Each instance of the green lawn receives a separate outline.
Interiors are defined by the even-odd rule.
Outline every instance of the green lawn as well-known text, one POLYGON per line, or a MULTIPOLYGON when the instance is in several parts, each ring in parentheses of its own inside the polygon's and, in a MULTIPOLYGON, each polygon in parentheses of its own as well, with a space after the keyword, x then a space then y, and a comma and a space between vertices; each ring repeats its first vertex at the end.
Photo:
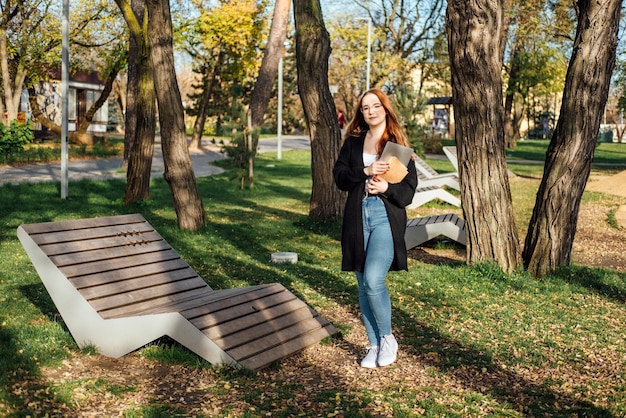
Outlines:
MULTIPOLYGON (((394 307, 394 328, 401 341, 404 353, 397 366, 365 373, 355 365, 338 364, 341 352, 356 362, 359 347, 352 347, 356 324, 358 305, 353 273, 340 271, 340 221, 315 221, 307 217, 311 185, 309 152, 288 151, 280 161, 270 153, 258 156, 254 190, 243 190, 225 174, 197 179, 209 222, 201 232, 179 231, 166 182, 153 180, 150 201, 123 206, 123 180, 71 182, 68 199, 60 200, 59 183, 0 186, 0 416, 71 416, 98 414, 97 402, 126 417, 213 416, 422 416, 439 417, 494 416, 617 417, 626 415, 626 273, 573 265, 537 282, 522 271, 505 276, 493 265, 468 266, 455 262, 433 265, 411 257, 409 272, 394 273, 389 285, 394 307), (213 367, 175 344, 162 340, 127 356, 153 379, 133 385, 135 368, 122 375, 109 375, 103 369, 81 370, 80 362, 102 365, 92 346, 81 351, 75 344, 15 235, 19 224, 131 213, 142 213, 191 266, 216 290, 278 281, 331 319, 343 333, 322 345, 321 363, 303 364, 303 359, 288 359, 258 374, 213 367), (271 252, 296 251, 300 260, 295 265, 269 264, 271 252), (177 396, 163 397, 158 394, 168 384, 177 396)), ((529 216, 537 182, 528 181, 513 188, 515 209, 521 219, 529 216)), ((626 143, 601 158, 623 163, 626 143)), ((524 170, 541 172, 541 165, 519 164, 524 170)), ((445 172, 446 160, 427 160, 445 172)), ((540 151, 526 151, 526 159, 540 151)))

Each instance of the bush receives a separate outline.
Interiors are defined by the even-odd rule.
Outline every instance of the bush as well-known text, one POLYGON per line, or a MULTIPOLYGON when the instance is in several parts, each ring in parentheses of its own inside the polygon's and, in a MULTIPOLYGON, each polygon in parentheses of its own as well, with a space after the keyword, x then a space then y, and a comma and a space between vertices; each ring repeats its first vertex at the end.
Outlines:
POLYGON ((7 163, 13 161, 13 156, 23 151, 25 145, 32 142, 34 138, 34 135, 29 123, 24 123, 13 120, 8 128, 5 124, 0 124, 0 157, 2 162, 7 163))

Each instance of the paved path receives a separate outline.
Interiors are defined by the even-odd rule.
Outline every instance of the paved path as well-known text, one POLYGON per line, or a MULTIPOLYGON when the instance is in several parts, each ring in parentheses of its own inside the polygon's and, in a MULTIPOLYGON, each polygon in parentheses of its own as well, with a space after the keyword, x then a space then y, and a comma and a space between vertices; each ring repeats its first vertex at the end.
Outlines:
MULTIPOLYGON (((123 161, 122 157, 115 157, 84 160, 68 161, 68 177, 70 181, 83 179, 104 180, 116 178, 126 178, 126 173, 120 169, 123 161)), ((31 183, 61 181, 61 166, 60 162, 16 166, 6 166, 0 167, 0 185, 8 184, 31 183)), ((220 147, 212 144, 208 141, 203 141, 203 151, 192 151, 190 155, 196 177, 202 177, 222 173, 222 169, 210 163, 226 157, 219 151, 220 147)), ((309 136, 283 136, 281 142, 281 149, 285 151, 295 149, 310 149, 309 136)), ((152 167, 152 178, 162 177, 164 170, 164 166, 160 143, 158 139, 154 149, 154 157, 152 167)), ((277 137, 259 140, 259 152, 277 152, 277 137)))

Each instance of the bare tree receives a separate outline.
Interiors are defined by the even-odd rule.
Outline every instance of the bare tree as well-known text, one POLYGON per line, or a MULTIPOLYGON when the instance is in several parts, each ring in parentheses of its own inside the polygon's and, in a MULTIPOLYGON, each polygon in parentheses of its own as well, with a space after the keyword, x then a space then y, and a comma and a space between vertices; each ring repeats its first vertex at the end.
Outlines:
POLYGON ((540 185, 523 252, 524 265, 534 277, 541 277, 561 266, 569 264, 575 235, 581 199, 589 176, 595 147, 601 121, 608 96, 610 80, 615 64, 619 22, 622 0, 580 0, 575 3, 579 14, 573 52, 570 60, 559 119, 548 149, 542 181, 540 185))
POLYGON ((289 18, 290 0, 276 0, 274 8, 274 13, 269 35, 268 42, 256 82, 250 100, 250 107, 252 127, 259 127, 263 124, 265 111, 268 105, 274 83, 276 79, 280 59, 283 54, 289 18))
POLYGON ((330 53, 330 42, 329 35, 325 27, 319 0, 294 0, 294 8, 296 39, 296 54, 298 74, 298 86, 308 126, 311 145, 311 166, 313 183, 309 214, 313 218, 335 218, 341 216, 345 197, 334 184, 332 169, 339 153, 341 132, 336 119, 336 111, 328 82, 328 60, 330 53))
POLYGON ((462 208, 466 222, 468 263, 495 261, 506 273, 515 270, 521 263, 519 240, 515 223, 505 157, 503 99, 501 73, 502 65, 501 54, 504 35, 504 13, 502 2, 494 0, 449 0, 446 18, 452 79, 452 86, 455 108, 455 135, 461 181, 462 208))
POLYGON ((200 197, 189 153, 184 122, 184 111, 181 97, 177 82, 174 61, 172 38, 172 24, 169 0, 147 0, 147 6, 149 19, 148 30, 148 35, 151 52, 151 61, 154 72, 154 81, 159 113, 159 120, 165 170, 165 178, 169 185, 173 200, 174 208, 177 214, 179 229, 197 230, 205 226, 205 216, 202 201, 200 197))
MULTIPOLYGON (((437 37, 444 31, 442 20, 446 5, 445 0, 416 0, 410 1, 388 0, 358 0, 355 2, 365 10, 376 31, 378 42, 374 42, 373 47, 375 51, 388 54, 384 60, 380 60, 379 65, 374 67, 371 76, 372 80, 371 86, 379 86, 388 83, 389 79, 397 78, 394 82, 403 83, 417 67, 423 64, 424 58, 432 58, 433 51, 430 42, 437 37), (391 66, 387 62, 396 62, 391 66)), ((426 74, 430 71, 426 68, 421 68, 426 74)))

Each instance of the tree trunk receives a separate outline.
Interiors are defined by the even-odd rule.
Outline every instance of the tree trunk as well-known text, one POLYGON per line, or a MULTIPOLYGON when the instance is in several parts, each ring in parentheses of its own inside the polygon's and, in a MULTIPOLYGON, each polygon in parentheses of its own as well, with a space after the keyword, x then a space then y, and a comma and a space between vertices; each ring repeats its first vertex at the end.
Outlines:
POLYGON ((203 74, 203 89, 202 96, 198 105, 196 120, 194 124, 192 138, 190 144, 189 149, 202 149, 201 142, 207 118, 210 98, 217 83, 217 79, 219 74, 219 68, 223 58, 223 53, 220 52, 218 61, 210 66, 211 74, 203 74))
POLYGON ((502 65, 500 56, 492 51, 500 51, 503 38, 503 8, 498 0, 449 0, 446 17, 452 78, 452 88, 455 107, 455 136, 461 182, 462 207, 466 223, 468 263, 495 261, 506 273, 515 270, 521 262, 518 236, 515 223, 505 157, 503 103, 501 73, 502 65))
MULTIPOLYGON (((16 89, 21 94, 23 79, 20 81, 16 78, 14 86, 11 82, 12 76, 9 67, 9 54, 7 42, 7 31, 3 24, 3 26, 0 30, 0 64, 4 102, 6 106, 7 119, 4 118, 4 112, 0 113, 3 122, 8 125, 13 120, 17 118, 18 108, 20 96, 15 96, 16 89)), ((17 77, 18 73, 13 75, 17 77)))
POLYGON ((252 117, 252 128, 260 127, 263 123, 265 113, 277 75, 279 61, 283 54, 284 46, 289 18, 290 0, 276 0, 274 10, 274 14, 270 30, 268 42, 256 82, 250 100, 250 110, 252 117))
POLYGON ((32 118, 43 126, 47 129, 55 134, 60 138, 61 134, 61 127, 48 118, 42 111, 37 100, 37 94, 34 87, 28 87, 29 98, 29 102, 31 110, 32 118))
POLYGON ((128 156, 127 180, 124 199, 125 204, 150 198, 150 190, 151 170, 153 158, 156 123, 156 103, 153 76, 153 72, 150 59, 150 47, 147 41, 148 36, 145 19, 145 11, 146 5, 144 0, 132 0, 132 4, 124 0, 115 0, 122 12, 131 32, 129 44, 127 103, 125 139, 125 152, 128 156))
POLYGON ((110 94, 113 88, 113 84, 119 72, 119 70, 126 57, 118 56, 116 62, 110 71, 105 82, 104 88, 97 99, 88 110, 74 133, 70 134, 77 138, 75 142, 80 143, 93 143, 92 135, 88 133, 88 129, 92 122, 95 114, 103 105, 107 103, 110 94))
POLYGON ((164 176, 169 185, 173 200, 174 208, 177 214, 179 229, 197 230, 205 226, 205 218, 203 206, 199 193, 188 149, 184 121, 184 111, 176 77, 172 40, 172 24, 170 12, 170 5, 168 0, 147 0, 149 21, 148 30, 151 52, 151 60, 154 71, 154 77, 158 107, 165 172, 164 176))
MULTIPOLYGON (((132 30, 129 36, 129 46, 127 72, 127 82, 125 95, 126 99, 126 111, 124 115, 125 119, 124 134, 124 166, 127 168, 130 162, 132 146, 135 141, 137 126, 137 99, 139 84, 139 62, 138 42, 137 37, 141 34, 133 35, 132 30)), ((133 0, 133 5, 137 2, 143 0, 133 0)))
POLYGON ((127 176, 127 181, 124 200, 125 204, 150 198, 150 184, 154 151, 156 124, 156 96, 153 75, 153 70, 150 62, 149 47, 143 40, 144 45, 139 48, 136 66, 137 75, 136 84, 131 87, 134 91, 134 110, 132 114, 135 124, 133 128, 134 136, 132 140, 128 163, 127 176))
POLYGON ((294 8, 296 39, 296 53, 298 76, 298 87, 308 125, 311 147, 312 192, 309 215, 314 218, 336 218, 342 215, 345 197, 334 184, 332 170, 339 153, 341 132, 337 122, 335 105, 329 89, 328 76, 328 59, 331 51, 329 35, 324 24, 319 0, 300 0, 294 2, 294 8))
POLYGON ((211 92, 209 87, 210 83, 209 83, 206 75, 204 75, 203 90, 197 106, 197 110, 196 119, 194 123, 193 131, 191 141, 189 147, 190 150, 198 150, 202 148, 202 144, 201 144, 204 128, 206 121, 208 104, 211 92))
POLYGON ((517 90, 518 66, 518 61, 515 57, 517 52, 516 49, 513 53, 513 58, 511 61, 511 67, 509 71, 508 84, 505 95, 504 115, 505 119, 505 148, 515 148, 518 135, 516 133, 516 128, 514 120, 514 112, 515 94, 517 90))
POLYGON ((608 95, 610 80, 615 64, 618 28, 622 0, 609 0, 595 1, 581 0, 577 2, 578 12, 578 23, 574 46, 567 73, 560 115, 547 152, 544 173, 529 226, 523 254, 524 265, 533 276, 541 277, 570 262, 581 199, 589 176, 598 133, 608 95))

